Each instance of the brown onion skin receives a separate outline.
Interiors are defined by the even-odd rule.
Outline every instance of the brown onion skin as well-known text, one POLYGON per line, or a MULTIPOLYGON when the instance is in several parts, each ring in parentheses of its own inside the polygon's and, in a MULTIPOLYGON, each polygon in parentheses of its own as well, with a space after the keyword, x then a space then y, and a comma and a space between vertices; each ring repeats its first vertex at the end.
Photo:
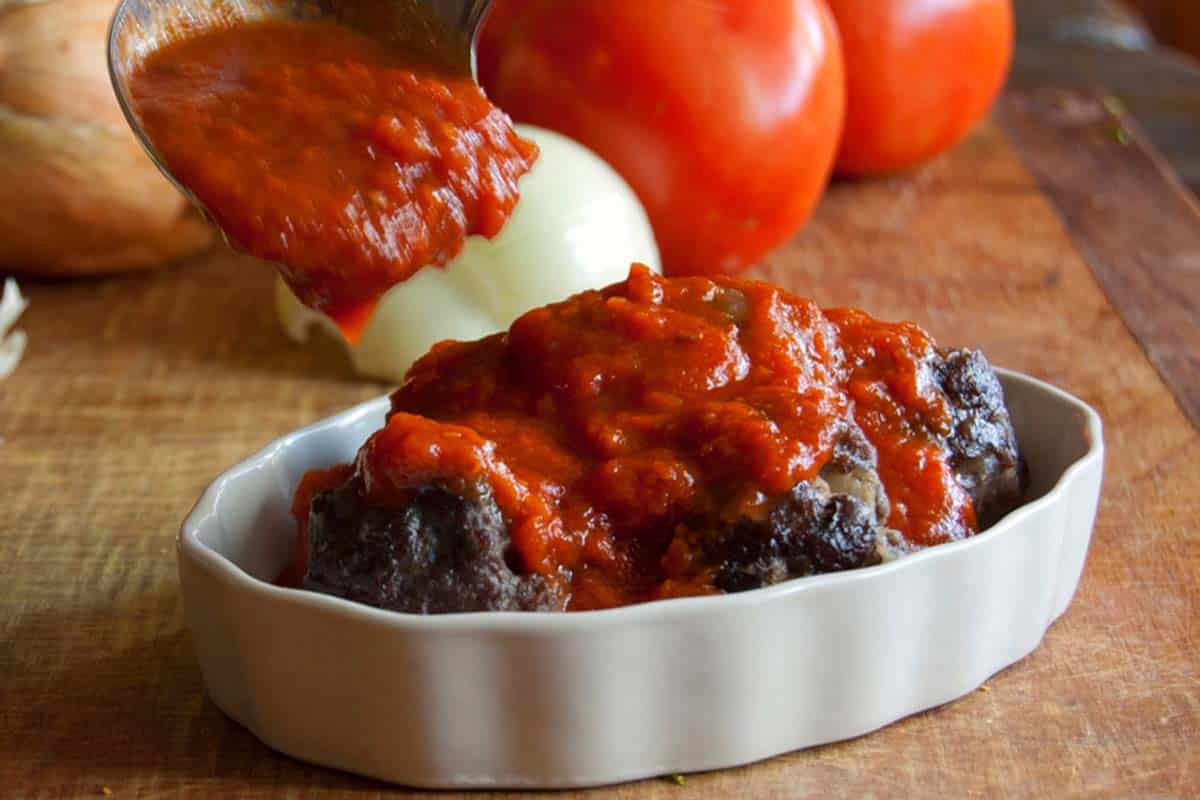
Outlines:
POLYGON ((204 250, 214 242, 214 231, 158 171, 130 132, 113 94, 106 69, 104 43, 114 0, 48 0, 32 3, 0 1, 0 270, 17 274, 66 277, 150 269, 204 250))

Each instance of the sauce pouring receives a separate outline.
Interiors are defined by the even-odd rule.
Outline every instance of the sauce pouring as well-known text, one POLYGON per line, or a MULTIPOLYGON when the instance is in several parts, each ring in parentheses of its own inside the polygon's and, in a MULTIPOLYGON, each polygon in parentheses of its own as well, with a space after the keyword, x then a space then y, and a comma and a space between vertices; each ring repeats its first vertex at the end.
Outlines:
POLYGON ((445 266, 472 234, 497 235, 518 199, 516 182, 536 161, 537 147, 516 134, 508 117, 488 101, 472 76, 472 42, 489 3, 481 1, 282 3, 169 3, 162 0, 123 0, 113 19, 108 60, 115 90, 128 120, 155 162, 218 226, 233 247, 276 264, 296 295, 306 304, 331 316, 353 340, 383 292, 428 265, 445 266))

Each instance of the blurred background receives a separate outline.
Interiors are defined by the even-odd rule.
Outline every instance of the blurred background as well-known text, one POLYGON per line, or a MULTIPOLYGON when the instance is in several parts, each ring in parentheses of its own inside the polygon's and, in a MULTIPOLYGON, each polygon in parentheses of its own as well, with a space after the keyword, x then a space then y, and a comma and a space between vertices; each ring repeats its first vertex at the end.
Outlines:
POLYGON ((1200 0, 1014 0, 1018 28, 1017 49, 1010 86, 1029 87, 1050 85, 1086 88, 1104 87, 1118 96, 1192 190, 1200 190, 1200 59, 1200 0))
POLYGON ((1134 0, 1130 4, 1140 12, 1158 36, 1167 43, 1196 55, 1200 54, 1200 5, 1193 0, 1134 0))

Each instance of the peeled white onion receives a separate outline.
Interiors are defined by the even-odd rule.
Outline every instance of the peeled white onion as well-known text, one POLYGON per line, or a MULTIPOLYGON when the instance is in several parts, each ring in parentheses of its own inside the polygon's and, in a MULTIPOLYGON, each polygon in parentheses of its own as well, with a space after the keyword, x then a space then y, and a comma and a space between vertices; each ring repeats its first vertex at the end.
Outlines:
POLYGON ((15 281, 10 278, 4 282, 0 297, 0 380, 6 377, 14 371, 23 354, 26 343, 26 337, 23 331, 10 331, 17 319, 29 304, 21 295, 15 281))
POLYGON ((660 272, 659 256, 648 217, 631 188, 607 163, 575 141, 545 129, 521 125, 517 131, 538 144, 542 153, 533 168, 519 181, 520 199, 502 232, 491 240, 477 236, 469 238, 462 252, 444 268, 426 267, 385 294, 356 345, 349 345, 329 318, 302 305, 282 281, 277 282, 276 303, 280 321, 291 338, 303 342, 316 326, 345 343, 357 372, 372 377, 399 383, 410 365, 436 343, 446 339, 473 340, 506 328, 522 313, 587 289, 597 288, 624 280, 632 262, 641 262, 660 272))

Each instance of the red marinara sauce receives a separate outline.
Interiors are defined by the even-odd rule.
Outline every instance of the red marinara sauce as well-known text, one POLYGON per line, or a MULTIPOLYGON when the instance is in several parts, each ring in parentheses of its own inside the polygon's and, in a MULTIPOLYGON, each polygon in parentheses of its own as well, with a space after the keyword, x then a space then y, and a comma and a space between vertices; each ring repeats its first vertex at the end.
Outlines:
MULTIPOLYGON (((881 323, 856 310, 825 310, 767 284, 727 278, 662 278, 636 265, 626 282, 526 313, 507 332, 469 343, 444 342, 415 364, 393 398, 390 419, 362 448, 354 465, 371 504, 402 504, 412 490, 435 482, 455 490, 486 482, 503 514, 524 569, 570 582, 570 610, 605 608, 671 596, 714 593, 711 574, 691 569, 686 537, 676 535, 678 522, 694 516, 731 520, 760 518, 797 483, 815 478, 829 459, 850 413, 878 451, 880 475, 892 503, 888 523, 916 548, 962 538, 976 529, 970 496, 960 487, 935 437, 952 424, 944 399, 922 376, 935 343, 916 325, 881 323)), ((306 492, 344 479, 346 472, 315 474, 306 492)), ((298 517, 303 521, 308 510, 302 497, 298 517)))
POLYGON ((427 265, 444 265, 460 251, 468 235, 494 236, 502 229, 518 199, 517 181, 536 161, 537 146, 517 136, 507 116, 492 105, 470 76, 442 61, 434 50, 387 45, 359 31, 330 22, 264 21, 205 31, 169 44, 151 54, 130 78, 130 92, 142 124, 172 172, 203 204, 237 247, 275 263, 302 302, 333 317, 352 339, 359 333, 380 295, 427 265))

